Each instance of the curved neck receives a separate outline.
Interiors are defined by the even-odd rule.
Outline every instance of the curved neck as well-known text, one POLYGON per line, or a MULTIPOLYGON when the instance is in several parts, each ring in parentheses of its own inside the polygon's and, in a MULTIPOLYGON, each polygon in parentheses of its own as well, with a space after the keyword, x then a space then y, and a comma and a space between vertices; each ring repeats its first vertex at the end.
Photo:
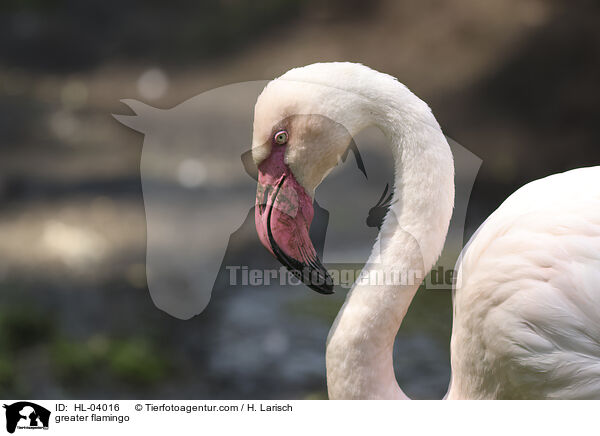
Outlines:
POLYGON ((421 282, 437 260, 443 248, 452 212, 454 199, 454 166, 450 148, 440 128, 428 107, 405 87, 399 83, 394 100, 369 108, 370 124, 378 126, 388 137, 395 161, 395 179, 392 203, 372 252, 361 275, 350 292, 329 333, 326 358, 328 391, 330 399, 408 399, 399 386, 394 375, 392 352, 395 338, 412 300, 421 282))

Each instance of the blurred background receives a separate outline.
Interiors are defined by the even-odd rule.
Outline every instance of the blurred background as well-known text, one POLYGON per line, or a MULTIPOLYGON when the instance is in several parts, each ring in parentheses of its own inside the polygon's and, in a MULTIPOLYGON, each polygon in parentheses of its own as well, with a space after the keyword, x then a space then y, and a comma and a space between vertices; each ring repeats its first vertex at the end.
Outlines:
MULTIPOLYGON (((328 330, 346 292, 326 300, 299 287, 285 294, 271 289, 214 292, 209 308, 192 320, 180 321, 156 309, 148 294, 145 270, 146 226, 139 170, 143 136, 119 124, 110 114, 131 112, 118 100, 130 97, 166 109, 209 89, 236 82, 274 78, 293 67, 320 61, 353 60, 397 77, 430 105, 445 133, 483 160, 467 213, 467 236, 509 195, 524 183, 559 171, 600 164, 600 5, 597 1, 509 0, 425 0, 418 2, 383 0, 264 0, 146 1, 4 0, 0 6, 0 394, 5 398, 133 398, 293 399, 326 397, 324 350, 328 330)), ((449 292, 420 292, 398 336, 395 353, 398 380, 408 394, 420 398, 442 398, 448 383, 451 304, 449 292)))

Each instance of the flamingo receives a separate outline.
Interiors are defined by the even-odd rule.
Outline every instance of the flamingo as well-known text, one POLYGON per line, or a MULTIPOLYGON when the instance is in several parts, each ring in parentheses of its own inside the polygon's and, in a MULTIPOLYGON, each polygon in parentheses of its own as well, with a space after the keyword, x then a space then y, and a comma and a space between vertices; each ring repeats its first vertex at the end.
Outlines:
MULTIPOLYGON (((387 215, 381 225, 380 234, 386 233, 385 243, 371 253, 360 276, 351 289, 329 332, 326 350, 327 387, 330 399, 409 399, 396 382, 392 357, 393 342, 421 281, 393 283, 364 280, 374 274, 398 271, 421 271, 421 280, 442 253, 454 204, 454 164, 449 145, 429 107, 395 78, 355 63, 318 63, 291 70, 266 85, 255 105, 252 154, 258 169, 258 187, 254 220, 260 241, 278 260, 312 289, 325 295, 334 292, 332 279, 316 254, 307 233, 313 215, 312 203, 316 189, 344 153, 350 138, 368 126, 378 126, 388 138, 394 156, 395 178, 387 215), (333 129, 321 120, 329 118, 346 129, 333 129)), ((527 184, 510 196, 481 226, 463 250, 457 264, 458 278, 453 294, 453 322, 451 340, 451 380, 445 399, 600 399, 600 167, 596 166, 553 175, 527 184)))

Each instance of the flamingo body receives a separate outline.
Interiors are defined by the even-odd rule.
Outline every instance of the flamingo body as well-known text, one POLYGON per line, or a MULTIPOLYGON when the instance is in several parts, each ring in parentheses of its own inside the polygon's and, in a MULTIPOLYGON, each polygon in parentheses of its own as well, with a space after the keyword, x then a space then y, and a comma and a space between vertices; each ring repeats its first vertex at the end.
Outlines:
POLYGON ((541 179, 524 186, 508 198, 482 225, 464 250, 459 263, 458 284, 454 301, 454 320, 451 344, 452 360, 452 381, 448 398, 509 398, 514 399, 537 398, 571 399, 600 398, 600 166, 575 170, 541 179))

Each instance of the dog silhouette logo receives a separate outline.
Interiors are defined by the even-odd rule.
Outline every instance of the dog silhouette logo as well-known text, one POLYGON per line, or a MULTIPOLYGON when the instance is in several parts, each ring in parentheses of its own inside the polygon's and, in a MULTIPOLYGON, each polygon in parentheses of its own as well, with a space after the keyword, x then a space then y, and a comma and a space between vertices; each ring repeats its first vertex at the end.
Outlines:
POLYGON ((6 416, 6 428, 9 433, 14 433, 16 429, 48 429, 51 412, 43 407, 31 402, 22 401, 8 405, 4 405, 6 416))

